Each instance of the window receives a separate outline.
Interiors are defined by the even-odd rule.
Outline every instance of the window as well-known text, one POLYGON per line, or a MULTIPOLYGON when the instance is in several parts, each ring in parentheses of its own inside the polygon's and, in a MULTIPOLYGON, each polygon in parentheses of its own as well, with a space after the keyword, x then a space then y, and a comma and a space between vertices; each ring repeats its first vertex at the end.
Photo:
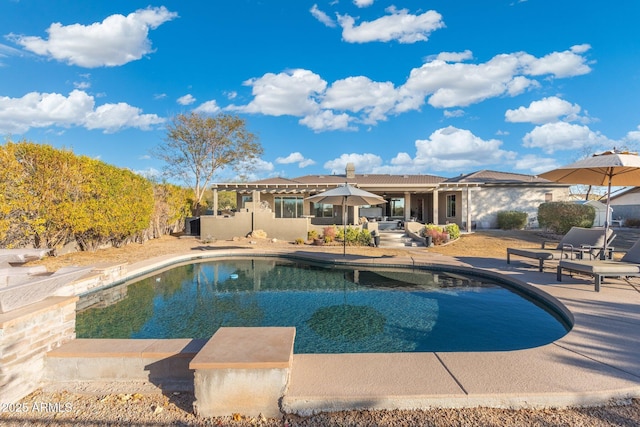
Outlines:
POLYGON ((241 206, 242 208, 246 208, 246 203, 248 203, 252 202, 252 195, 243 195, 242 198, 241 202, 241 206))
POLYGON ((391 216, 396 217, 404 217, 404 198, 391 198, 390 200, 391 216))
POLYGON ((333 217, 333 205, 331 204, 314 203, 314 213, 315 217, 321 217, 319 218, 325 217, 323 218, 333 217))
POLYGON ((275 204, 274 209, 276 218, 297 218, 302 216, 303 212, 303 198, 294 196, 276 196, 274 199, 275 204))
POLYGON ((553 193, 545 193, 545 202, 552 202, 553 200, 553 193))
POLYGON ((449 217, 455 217, 456 215, 456 194, 446 195, 446 216, 449 217))

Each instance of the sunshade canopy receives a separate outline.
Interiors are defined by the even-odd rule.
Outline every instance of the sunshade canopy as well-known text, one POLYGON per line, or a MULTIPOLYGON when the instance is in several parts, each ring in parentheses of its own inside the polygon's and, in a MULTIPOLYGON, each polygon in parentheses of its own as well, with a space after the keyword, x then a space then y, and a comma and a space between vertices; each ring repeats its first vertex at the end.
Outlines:
POLYGON ((558 183, 591 185, 602 186, 640 186, 640 157, 634 153, 614 151, 605 152, 550 171, 538 176, 558 183))
POLYGON ((316 203, 323 203, 343 206, 343 226, 345 237, 343 240, 343 253, 346 257, 346 206, 352 206, 373 205, 386 203, 384 198, 375 194, 357 188, 346 183, 343 185, 304 199, 316 203))
POLYGON ((355 187, 346 184, 306 198, 306 200, 316 203, 321 203, 338 205, 351 206, 374 205, 386 203, 383 197, 377 195, 355 187))
MULTIPOLYGON (((609 225, 611 186, 640 186, 640 158, 636 153, 624 152, 615 150, 595 154, 591 157, 579 161, 572 164, 543 173, 539 177, 560 183, 607 186, 606 215, 604 230, 604 236, 607 236, 609 225)), ((605 257, 607 250, 607 240, 605 237, 601 258, 605 257)))

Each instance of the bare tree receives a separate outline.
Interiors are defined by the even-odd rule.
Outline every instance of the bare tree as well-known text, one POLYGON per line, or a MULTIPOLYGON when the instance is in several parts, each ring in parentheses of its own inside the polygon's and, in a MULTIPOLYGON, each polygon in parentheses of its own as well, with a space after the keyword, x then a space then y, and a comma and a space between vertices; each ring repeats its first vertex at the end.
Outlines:
POLYGON ((166 176, 181 179, 193 188, 195 199, 193 203, 193 210, 196 215, 200 215, 200 208, 205 191, 216 173, 222 168, 230 168, 240 173, 244 173, 263 152, 262 146, 258 143, 256 135, 248 131, 244 120, 234 115, 222 114, 212 117, 193 113, 176 115, 167 126, 167 133, 164 143, 155 148, 153 155, 165 162, 164 172, 166 176))

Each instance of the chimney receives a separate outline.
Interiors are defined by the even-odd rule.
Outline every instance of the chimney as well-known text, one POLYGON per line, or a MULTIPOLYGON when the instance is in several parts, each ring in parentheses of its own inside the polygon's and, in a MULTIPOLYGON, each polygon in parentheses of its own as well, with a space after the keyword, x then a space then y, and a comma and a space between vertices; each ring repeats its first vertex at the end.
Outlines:
POLYGON ((345 171, 346 173, 346 178, 349 179, 354 179, 355 177, 355 165, 352 163, 347 163, 345 171))

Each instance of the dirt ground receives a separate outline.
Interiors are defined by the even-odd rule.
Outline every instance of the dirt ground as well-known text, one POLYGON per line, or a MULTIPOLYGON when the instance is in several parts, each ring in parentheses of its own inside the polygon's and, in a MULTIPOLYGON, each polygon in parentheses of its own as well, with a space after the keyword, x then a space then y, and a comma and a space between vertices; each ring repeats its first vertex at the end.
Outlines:
MULTIPOLYGON (((44 264, 50 272, 66 266, 81 266, 99 263, 131 263, 163 255, 188 252, 204 246, 249 248, 256 249, 266 248, 299 249, 298 245, 285 241, 272 242, 271 239, 257 239, 243 238, 204 244, 194 238, 181 238, 177 236, 164 236, 163 238, 151 240, 141 244, 132 244, 119 248, 100 249, 94 252, 80 252, 67 254, 56 257, 48 257, 32 264, 44 264)), ((542 241, 554 241, 553 237, 546 236, 537 231, 529 230, 486 230, 462 235, 460 239, 443 246, 427 248, 391 248, 347 247, 348 254, 375 256, 400 256, 417 250, 438 253, 451 256, 459 256, 497 258, 506 258, 506 247, 539 247, 542 241)), ((323 246, 303 245, 305 251, 322 251, 340 253, 344 250, 340 244, 333 246, 323 246)))

